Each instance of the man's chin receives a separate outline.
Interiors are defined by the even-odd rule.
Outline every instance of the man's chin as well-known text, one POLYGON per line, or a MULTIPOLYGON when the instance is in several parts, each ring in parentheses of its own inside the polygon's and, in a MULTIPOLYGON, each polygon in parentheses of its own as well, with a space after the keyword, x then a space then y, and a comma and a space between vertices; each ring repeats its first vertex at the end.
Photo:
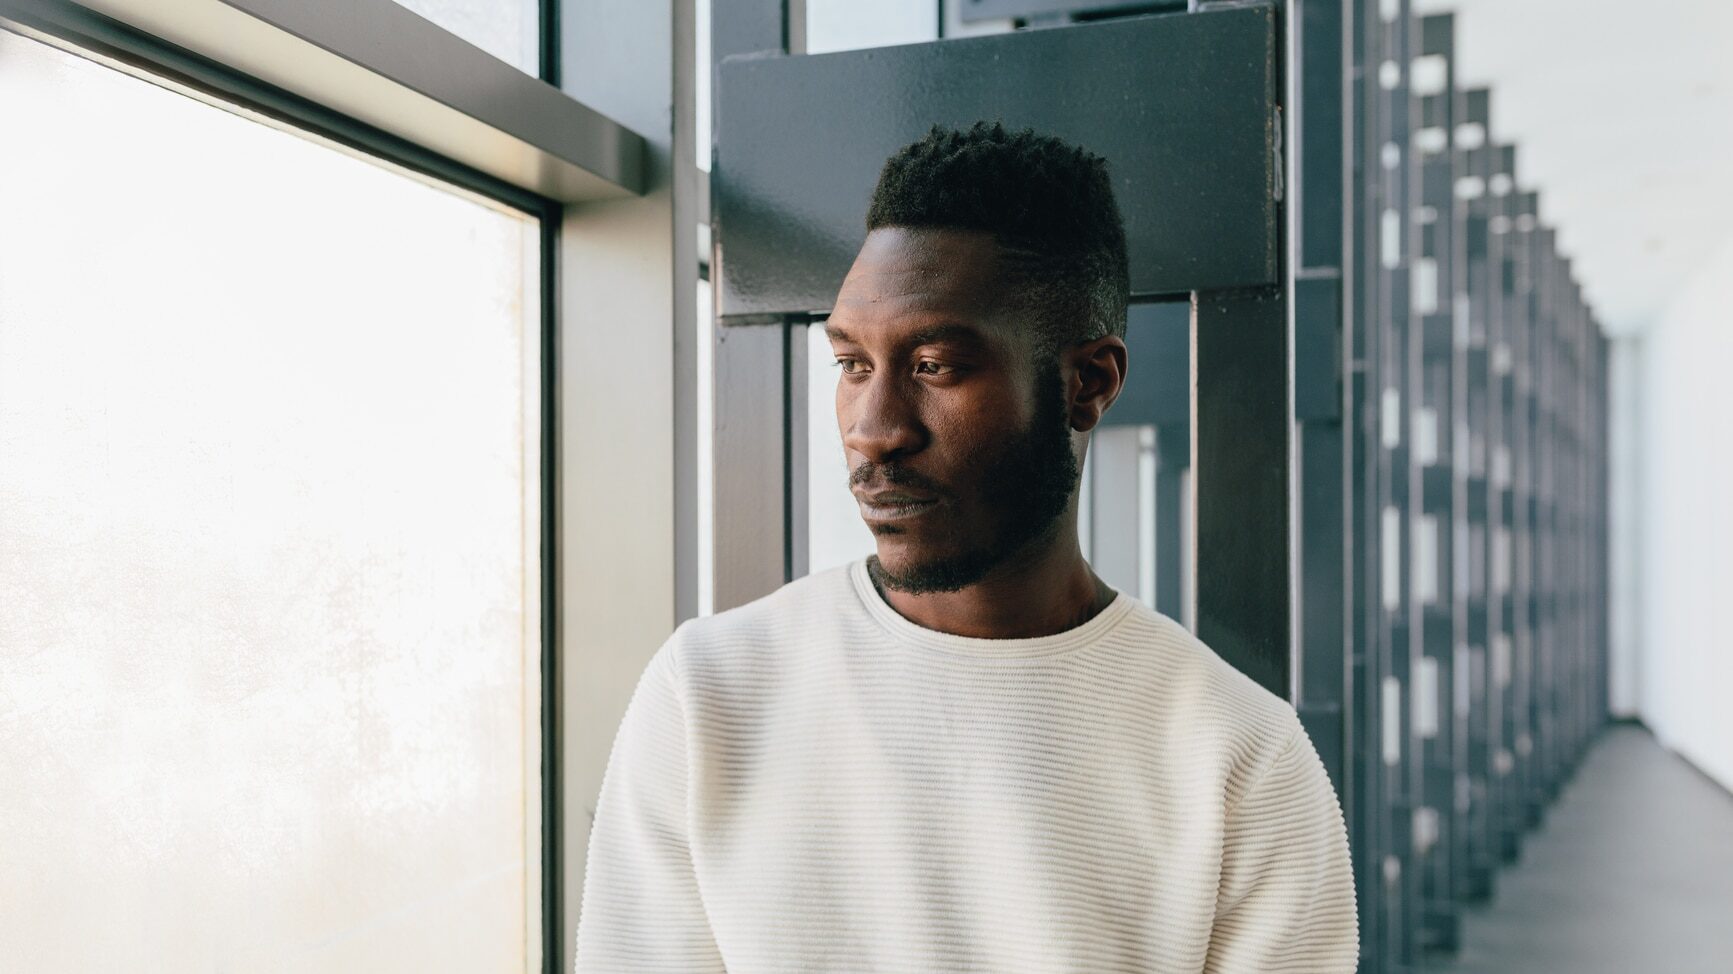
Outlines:
POLYGON ((906 537, 880 536, 878 546, 878 554, 868 565, 873 578, 882 588, 912 594, 957 591, 980 580, 992 567, 991 559, 978 552, 942 552, 910 544, 906 537))

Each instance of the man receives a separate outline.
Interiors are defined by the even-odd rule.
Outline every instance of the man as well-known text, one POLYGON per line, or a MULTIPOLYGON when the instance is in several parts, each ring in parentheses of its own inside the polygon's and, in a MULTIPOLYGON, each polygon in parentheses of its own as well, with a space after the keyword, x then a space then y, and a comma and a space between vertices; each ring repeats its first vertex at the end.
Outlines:
POLYGON ((878 555, 798 580, 751 604, 682 625, 651 661, 630 703, 610 759, 593 828, 577 946, 578 972, 649 972, 964 972, 1352 972, 1356 961, 1356 918, 1345 828, 1327 776, 1291 708, 1219 659, 1177 624, 1102 583, 1080 554, 1076 521, 1080 457, 1126 379, 1126 243, 1104 161, 1051 138, 980 124, 964 132, 936 129, 886 162, 867 217, 869 232, 825 325, 839 365, 836 412, 854 489, 878 555))

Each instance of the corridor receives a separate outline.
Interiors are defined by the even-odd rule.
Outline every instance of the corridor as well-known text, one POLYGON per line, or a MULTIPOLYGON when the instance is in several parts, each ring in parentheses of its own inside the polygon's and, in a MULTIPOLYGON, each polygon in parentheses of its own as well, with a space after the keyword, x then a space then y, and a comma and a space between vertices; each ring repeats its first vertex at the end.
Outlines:
POLYGON ((1733 657, 1719 612, 1733 588, 1733 437, 1712 423, 1733 413, 1733 0, 0 0, 0 974, 689 974, 771 970, 818 974, 1275 974, 1733 974, 1733 657))
POLYGON ((1733 797, 1661 747, 1649 732, 1632 724, 1609 725, 1540 827, 1526 837, 1521 862, 1499 873, 1494 901, 1467 910, 1461 954, 1435 970, 1459 974, 1625 974, 1641 970, 1667 974, 1725 974, 1733 969, 1733 920, 1726 907, 1733 899, 1733 797))

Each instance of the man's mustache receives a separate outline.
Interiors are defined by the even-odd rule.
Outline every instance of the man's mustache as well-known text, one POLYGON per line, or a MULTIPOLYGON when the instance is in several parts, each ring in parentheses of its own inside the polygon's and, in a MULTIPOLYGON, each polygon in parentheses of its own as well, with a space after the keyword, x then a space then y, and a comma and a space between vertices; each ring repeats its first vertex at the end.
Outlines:
POLYGON ((908 488, 940 496, 949 496, 950 492, 941 484, 904 466, 893 464, 875 464, 869 461, 861 464, 852 470, 849 479, 849 487, 877 484, 908 488))

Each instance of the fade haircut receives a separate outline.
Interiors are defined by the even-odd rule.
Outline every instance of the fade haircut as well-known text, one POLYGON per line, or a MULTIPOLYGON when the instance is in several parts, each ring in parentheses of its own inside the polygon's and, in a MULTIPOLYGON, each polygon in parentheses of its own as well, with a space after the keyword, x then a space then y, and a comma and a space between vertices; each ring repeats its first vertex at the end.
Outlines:
POLYGON ((1129 284, 1125 234, 1105 160, 1081 148, 1028 129, 1009 133, 1001 124, 982 121, 963 132, 935 125, 925 137, 898 150, 884 164, 867 213, 867 231, 885 227, 971 230, 989 232, 997 242, 1011 297, 1021 307, 1036 312, 1038 355, 1046 360, 1067 346, 1125 332, 1129 284))

